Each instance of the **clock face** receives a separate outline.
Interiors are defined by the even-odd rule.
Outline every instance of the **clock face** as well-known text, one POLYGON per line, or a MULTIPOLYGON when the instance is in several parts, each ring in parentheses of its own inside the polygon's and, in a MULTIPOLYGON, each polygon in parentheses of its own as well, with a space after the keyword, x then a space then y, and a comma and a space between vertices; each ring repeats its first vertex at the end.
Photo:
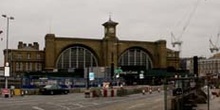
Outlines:
POLYGON ((114 33, 114 28, 111 27, 110 29, 109 27, 109 31, 110 33, 114 33))

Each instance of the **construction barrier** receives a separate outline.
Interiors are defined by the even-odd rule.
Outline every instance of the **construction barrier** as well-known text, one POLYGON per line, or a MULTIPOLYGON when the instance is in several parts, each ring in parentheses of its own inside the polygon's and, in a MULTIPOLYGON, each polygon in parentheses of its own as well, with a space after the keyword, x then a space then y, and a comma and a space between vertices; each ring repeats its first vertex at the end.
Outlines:
POLYGON ((21 89, 14 89, 13 91, 13 95, 17 96, 21 96, 21 89))
POLYGON ((117 96, 117 92, 116 91, 118 90, 114 89, 105 89, 101 90, 102 92, 102 96, 105 97, 113 97, 117 96))
POLYGON ((108 93, 107 89, 104 89, 103 92, 103 96, 106 97, 108 96, 108 93))
POLYGON ((2 96, 6 98, 7 98, 11 97, 11 93, 10 89, 1 89, 2 96))
POLYGON ((94 89, 92 92, 92 97, 96 97, 97 95, 96 91, 94 89))
POLYGON ((111 97, 114 97, 114 89, 112 89, 111 92, 111 97))

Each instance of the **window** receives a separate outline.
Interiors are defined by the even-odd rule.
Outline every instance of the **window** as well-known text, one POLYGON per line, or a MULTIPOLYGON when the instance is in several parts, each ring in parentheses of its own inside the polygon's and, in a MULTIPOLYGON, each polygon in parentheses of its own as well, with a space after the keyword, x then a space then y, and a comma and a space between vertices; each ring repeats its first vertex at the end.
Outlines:
POLYGON ((23 71, 23 63, 20 63, 20 71, 23 71))
POLYGON ((29 52, 27 55, 27 59, 31 59, 31 54, 29 52))
POLYGON ((20 63, 16 62, 16 71, 19 71, 19 64, 20 63))
POLYGON ((123 54, 119 59, 119 65, 122 66, 145 66, 147 70, 148 69, 152 68, 152 61, 148 54, 149 53, 147 53, 144 51, 138 48, 134 48, 130 49, 123 53, 123 54))
POLYGON ((37 71, 41 71, 41 63, 36 63, 35 66, 35 70, 37 71))
POLYGON ((32 71, 32 63, 29 63, 29 71, 32 71))
POLYGON ((26 63, 25 68, 26 71, 28 71, 28 67, 29 69, 28 64, 29 63, 26 63))
POLYGON ((37 59, 41 59, 41 55, 39 54, 37 54, 37 59))
POLYGON ((21 54, 17 54, 17 59, 22 59, 22 58, 21 54))
POLYGON ((63 51, 60 55, 57 61, 57 65, 56 63, 58 69, 62 69, 77 68, 94 67, 98 65, 97 60, 94 54, 89 50, 83 47, 79 46, 73 46, 75 47, 71 47, 63 51))

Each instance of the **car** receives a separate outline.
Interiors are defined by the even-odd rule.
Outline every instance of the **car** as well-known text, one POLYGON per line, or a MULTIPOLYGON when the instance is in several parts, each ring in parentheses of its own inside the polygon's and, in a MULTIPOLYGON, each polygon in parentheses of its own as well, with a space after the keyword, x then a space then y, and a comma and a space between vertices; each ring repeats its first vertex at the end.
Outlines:
POLYGON ((39 93, 44 95, 48 94, 48 95, 63 94, 68 94, 69 93, 69 89, 68 88, 64 88, 59 85, 54 84, 52 85, 46 85, 43 87, 39 89, 39 93))

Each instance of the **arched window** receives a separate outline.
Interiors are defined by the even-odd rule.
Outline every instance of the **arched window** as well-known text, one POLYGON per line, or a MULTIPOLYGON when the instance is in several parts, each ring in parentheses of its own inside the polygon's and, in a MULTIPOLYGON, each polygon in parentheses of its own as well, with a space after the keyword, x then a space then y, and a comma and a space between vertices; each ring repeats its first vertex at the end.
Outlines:
POLYGON ((152 67, 152 61, 148 54, 149 53, 147 53, 144 51, 138 48, 133 48, 129 49, 123 53, 119 59, 119 66, 143 66, 147 68, 145 69, 151 69, 152 67))
POLYGON ((56 66, 57 64, 57 69, 65 69, 78 68, 93 67, 98 66, 97 59, 92 52, 85 48, 80 46, 75 46, 71 47, 63 51, 58 58, 57 61, 56 66))

